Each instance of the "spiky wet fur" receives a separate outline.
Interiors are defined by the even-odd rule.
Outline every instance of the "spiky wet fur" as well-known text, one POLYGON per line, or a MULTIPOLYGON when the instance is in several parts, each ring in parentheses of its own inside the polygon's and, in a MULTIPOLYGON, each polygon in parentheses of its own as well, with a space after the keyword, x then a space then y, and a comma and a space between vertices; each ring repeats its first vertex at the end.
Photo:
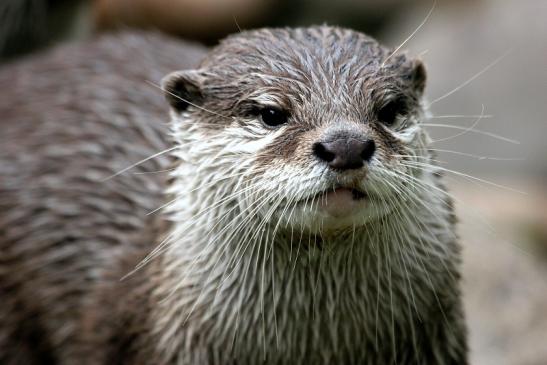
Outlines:
MULTIPOLYGON (((58 350, 58 344, 50 345, 59 364, 146 364, 169 365, 323 364, 402 365, 423 364, 456 365, 467 364, 466 339, 459 286, 459 252, 451 203, 427 147, 428 137, 419 125, 424 112, 420 103, 408 118, 409 126, 388 133, 372 123, 374 112, 370 93, 351 95, 353 87, 335 91, 359 71, 372 76, 358 82, 364 90, 392 88, 419 102, 419 98, 403 80, 416 65, 400 55, 391 57, 384 75, 375 71, 390 52, 362 34, 336 28, 320 27, 294 30, 266 30, 239 35, 222 44, 203 61, 200 70, 191 74, 200 78, 202 93, 189 108, 177 109, 177 101, 172 98, 172 136, 176 144, 173 153, 175 164, 162 219, 142 219, 145 232, 155 231, 153 241, 139 249, 131 249, 131 241, 142 242, 141 231, 122 236, 112 258, 104 253, 100 278, 94 279, 77 319, 72 344, 63 343, 70 356, 58 350), (349 225, 331 226, 319 218, 318 199, 308 193, 327 189, 339 177, 309 156, 309 143, 319 130, 339 121, 377 138, 378 150, 367 171, 362 187, 368 191, 372 209, 349 225), (258 119, 237 113, 238 101, 256 99, 262 102, 283 103, 271 84, 282 84, 264 70, 283 69, 282 59, 268 61, 268 51, 272 45, 297 55, 293 42, 315 43, 314 53, 300 55, 305 67, 298 69, 284 95, 297 95, 291 106, 300 122, 290 136, 302 135, 297 144, 284 139, 290 126, 274 130, 265 129, 258 119), (345 43, 351 51, 362 45, 367 57, 352 59, 344 73, 332 74, 346 81, 330 83, 329 71, 340 70, 333 65, 354 53, 342 51, 329 58, 328 46, 345 43), (249 94, 236 75, 249 75, 248 69, 236 67, 246 62, 256 68, 246 86, 257 94, 249 94), (317 67, 312 56, 328 60, 325 71, 317 67), (319 114, 317 100, 325 100, 320 92, 330 95, 319 114), (265 52, 249 52, 247 46, 263 45, 265 52), (303 74, 315 81, 310 84, 298 80, 303 74), (121 281, 146 254, 150 253, 128 277, 121 281), (262 64, 255 54, 261 54, 268 63, 262 64), (236 66, 234 54, 242 57, 236 66), (418 168, 423 161, 429 168, 418 168), (358 60, 368 59, 364 67, 358 60), (359 101, 366 106, 359 111, 359 101)), ((118 192, 131 197, 129 190, 118 192)))
MULTIPOLYGON (((171 218, 176 224, 162 258, 164 268, 157 293, 159 305, 154 309, 155 328, 166 363, 198 364, 225 363, 320 364, 464 364, 466 348, 458 285, 459 250, 454 232, 452 210, 443 188, 433 170, 420 177, 420 188, 411 188, 385 201, 393 207, 390 216, 331 234, 320 232, 312 234, 303 229, 286 226, 257 213, 258 209, 277 204, 261 194, 259 201, 254 194, 262 193, 261 182, 245 183, 252 175, 240 154, 232 154, 228 141, 220 141, 215 160, 219 165, 211 165, 198 156, 212 156, 197 148, 178 153, 180 159, 198 166, 212 166, 188 172, 185 164, 176 171, 172 191, 182 198, 171 207, 171 218), (200 186, 209 181, 222 181, 220 190, 217 184, 206 189, 200 186), (240 206, 241 198, 255 202, 240 206), (233 194, 243 190, 248 194, 233 194)), ((290 215, 294 209, 288 205, 283 212, 290 215)), ((269 193, 278 199, 280 192, 274 190, 269 193)), ((194 131, 186 136, 199 136, 194 131)))
POLYGON ((360 185, 369 192, 369 212, 346 226, 332 227, 317 207, 319 199, 309 192, 319 192, 344 178, 310 157, 308 135, 341 122, 342 128, 367 128, 355 121, 371 119, 374 89, 404 92, 418 102, 421 95, 392 79, 416 66, 403 56, 392 56, 384 76, 380 65, 390 52, 369 38, 337 28, 320 27, 308 29, 261 31, 228 39, 202 65, 202 103, 207 109, 172 110, 173 135, 180 147, 175 154, 182 163, 173 173, 172 198, 167 210, 174 227, 164 246, 162 283, 172 282, 157 289, 159 304, 153 314, 159 346, 165 358, 183 363, 292 364, 466 364, 466 342, 459 287, 459 253, 451 202, 434 167, 435 161, 427 149, 428 138, 420 124, 425 108, 419 103, 401 128, 396 128, 388 139, 371 126, 364 132, 373 135, 379 146, 367 169, 367 180, 360 185), (246 118, 243 123, 233 106, 247 97, 266 104, 289 105, 296 121, 305 127, 288 126, 274 131, 263 128, 257 119, 246 118), (270 146, 283 143, 283 134, 303 134, 291 155, 270 146), (274 37, 273 57, 262 57, 263 45, 274 37), (234 93, 227 107, 222 97, 225 88, 234 93), (256 79, 253 90, 247 92, 243 80, 256 79), (242 57, 236 64, 225 64, 233 54, 242 57), (353 113, 356 105, 366 111, 364 116, 353 113), (366 95, 352 93, 362 87, 366 95), (239 83, 237 92, 230 85, 239 83), (218 80, 219 72, 227 83, 218 80), (359 57, 360 46, 366 54, 359 57), (246 66, 253 70, 249 77, 246 66))

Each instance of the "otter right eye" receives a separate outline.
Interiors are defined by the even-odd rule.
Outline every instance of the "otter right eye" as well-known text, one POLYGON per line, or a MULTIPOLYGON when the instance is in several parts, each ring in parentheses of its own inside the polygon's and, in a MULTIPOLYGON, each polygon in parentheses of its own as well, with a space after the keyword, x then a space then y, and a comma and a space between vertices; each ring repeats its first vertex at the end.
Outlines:
POLYGON ((287 113, 279 109, 271 107, 267 107, 260 110, 259 113, 262 122, 268 126, 272 127, 276 127, 287 123, 288 117, 287 113))
POLYGON ((394 126, 396 120, 399 115, 403 115, 407 113, 407 107, 405 102, 401 99, 396 99, 391 101, 382 107, 377 113, 378 120, 388 127, 394 126))

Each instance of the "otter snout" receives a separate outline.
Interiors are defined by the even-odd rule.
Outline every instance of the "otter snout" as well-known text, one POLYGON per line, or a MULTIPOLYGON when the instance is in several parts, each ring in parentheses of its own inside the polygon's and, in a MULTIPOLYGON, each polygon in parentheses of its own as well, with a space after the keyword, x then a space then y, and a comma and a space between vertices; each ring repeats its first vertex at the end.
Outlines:
POLYGON ((374 140, 352 133, 344 131, 340 131, 333 134, 329 134, 320 141, 314 143, 312 149, 315 156, 320 160, 324 162, 331 168, 337 170, 345 170, 358 169, 363 167, 365 162, 369 162, 375 152, 376 148, 374 140))

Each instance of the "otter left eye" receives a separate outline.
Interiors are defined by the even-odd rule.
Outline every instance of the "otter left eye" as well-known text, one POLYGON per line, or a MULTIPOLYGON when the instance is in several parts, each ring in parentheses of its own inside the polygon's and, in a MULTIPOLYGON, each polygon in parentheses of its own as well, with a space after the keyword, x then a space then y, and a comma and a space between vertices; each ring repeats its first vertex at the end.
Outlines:
POLYGON ((396 122, 397 116, 407 114, 408 110, 406 103, 402 100, 397 99, 389 102, 378 110, 377 114, 378 120, 385 125, 389 127, 393 126, 396 122))
POLYGON ((279 109, 271 107, 267 107, 260 110, 259 114, 263 123, 271 127, 276 127, 287 123, 288 117, 287 113, 279 109))

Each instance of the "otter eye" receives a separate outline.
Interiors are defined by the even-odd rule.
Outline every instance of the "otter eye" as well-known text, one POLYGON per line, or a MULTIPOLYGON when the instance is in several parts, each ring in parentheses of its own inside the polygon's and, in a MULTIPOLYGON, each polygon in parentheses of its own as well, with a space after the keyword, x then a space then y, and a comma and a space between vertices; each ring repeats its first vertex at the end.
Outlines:
POLYGON ((407 114, 408 110, 406 103, 403 100, 397 99, 389 102, 378 110, 377 117, 380 122, 387 126, 393 126, 396 120, 397 116, 407 114))
POLYGON ((271 107, 265 107, 259 111, 259 114, 264 124, 265 124, 271 127, 276 127, 286 123, 288 119, 287 113, 279 109, 271 107))

